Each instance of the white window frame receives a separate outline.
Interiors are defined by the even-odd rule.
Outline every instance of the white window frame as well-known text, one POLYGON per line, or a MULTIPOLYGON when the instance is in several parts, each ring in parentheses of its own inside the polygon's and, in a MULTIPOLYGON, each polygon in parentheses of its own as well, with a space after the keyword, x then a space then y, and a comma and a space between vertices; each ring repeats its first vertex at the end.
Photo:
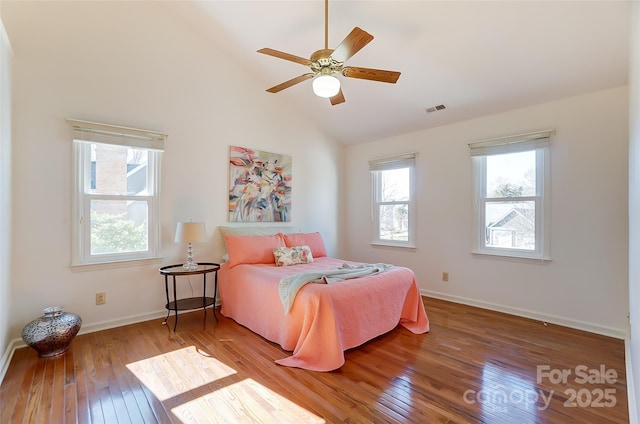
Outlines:
POLYGON ((411 248, 415 248, 415 208, 415 152, 401 155, 372 160, 369 163, 371 177, 372 199, 372 245, 379 245, 411 248), (396 240, 385 240, 380 238, 380 209, 382 206, 406 204, 408 211, 408 241, 396 240), (381 201, 381 191, 382 187, 381 180, 381 171, 398 169, 409 168, 409 199, 406 201, 401 201, 385 202, 381 201))
POLYGON ((473 193, 473 230, 472 253, 477 254, 550 261, 550 137, 555 132, 551 129, 537 132, 528 133, 477 142, 469 144, 472 159, 473 193), (489 246, 485 244, 485 221, 486 202, 505 202, 522 201, 532 201, 535 205, 535 250, 528 250, 489 246), (521 152, 536 151, 536 192, 534 196, 527 196, 503 198, 488 198, 486 187, 486 158, 492 155, 521 152))
POLYGON ((159 204, 161 159, 167 134, 151 131, 78 120, 68 120, 71 128, 73 142, 74 168, 72 214, 72 248, 71 267, 112 264, 145 260, 157 260, 160 243, 159 204), (134 252, 91 255, 90 212, 91 200, 102 200, 126 200, 146 202, 148 215, 148 239, 147 250, 134 252), (114 195, 94 194, 90 193, 91 169, 91 145, 97 143, 148 150, 147 177, 147 195, 114 195))

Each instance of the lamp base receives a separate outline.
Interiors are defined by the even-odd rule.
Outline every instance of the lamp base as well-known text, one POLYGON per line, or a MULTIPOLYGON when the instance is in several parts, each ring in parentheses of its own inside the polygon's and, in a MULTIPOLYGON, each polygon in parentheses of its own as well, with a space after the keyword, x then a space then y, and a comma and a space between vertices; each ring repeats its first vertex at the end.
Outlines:
POLYGON ((193 254, 192 243, 188 243, 187 252, 187 259, 185 263, 183 264, 183 268, 190 271, 196 270, 198 265, 197 263, 193 261, 193 254))
POLYGON ((188 262, 184 264, 183 263, 183 268, 186 270, 192 271, 197 269, 198 265, 197 263, 193 262, 188 262))

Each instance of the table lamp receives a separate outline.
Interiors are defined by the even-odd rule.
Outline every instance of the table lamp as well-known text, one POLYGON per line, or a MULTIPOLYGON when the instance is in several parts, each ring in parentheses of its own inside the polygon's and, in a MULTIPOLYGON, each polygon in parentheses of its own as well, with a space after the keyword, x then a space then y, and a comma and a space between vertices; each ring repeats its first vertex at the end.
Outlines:
POLYGON ((206 237, 205 224, 201 222, 178 222, 176 230, 175 243, 188 243, 187 254, 187 260, 183 267, 187 270, 196 270, 198 265, 193 260, 193 254, 192 243, 202 242, 206 242, 206 237))

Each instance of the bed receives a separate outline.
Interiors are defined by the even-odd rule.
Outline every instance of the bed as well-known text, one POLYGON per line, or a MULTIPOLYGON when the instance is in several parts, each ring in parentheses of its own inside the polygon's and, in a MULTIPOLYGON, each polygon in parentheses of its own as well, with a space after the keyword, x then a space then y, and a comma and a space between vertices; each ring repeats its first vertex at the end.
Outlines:
POLYGON ((340 368, 345 362, 344 351, 356 347, 401 325, 416 334, 429 332, 429 323, 413 271, 407 268, 394 266, 387 270, 369 275, 330 283, 312 282, 303 285, 296 294, 288 312, 280 297, 280 280, 313 270, 335 270, 344 265, 360 265, 353 262, 327 257, 321 233, 299 233, 264 235, 237 235, 223 233, 227 248, 228 260, 222 264, 219 273, 219 289, 222 315, 228 317, 293 354, 275 361, 280 365, 316 371, 330 371, 340 368), (298 262, 276 265, 279 257, 274 258, 274 249, 290 252, 305 246, 305 258, 297 257, 298 262))

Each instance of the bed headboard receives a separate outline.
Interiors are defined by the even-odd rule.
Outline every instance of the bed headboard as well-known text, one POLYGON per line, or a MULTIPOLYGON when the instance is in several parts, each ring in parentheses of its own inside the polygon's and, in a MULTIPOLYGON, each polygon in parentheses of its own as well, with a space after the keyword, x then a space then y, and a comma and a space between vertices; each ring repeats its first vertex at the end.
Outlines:
POLYGON ((222 236, 226 235, 224 234, 231 235, 239 236, 246 235, 274 235, 280 233, 287 234, 300 232, 298 228, 299 227, 287 226, 259 227, 237 226, 217 226, 222 236))

